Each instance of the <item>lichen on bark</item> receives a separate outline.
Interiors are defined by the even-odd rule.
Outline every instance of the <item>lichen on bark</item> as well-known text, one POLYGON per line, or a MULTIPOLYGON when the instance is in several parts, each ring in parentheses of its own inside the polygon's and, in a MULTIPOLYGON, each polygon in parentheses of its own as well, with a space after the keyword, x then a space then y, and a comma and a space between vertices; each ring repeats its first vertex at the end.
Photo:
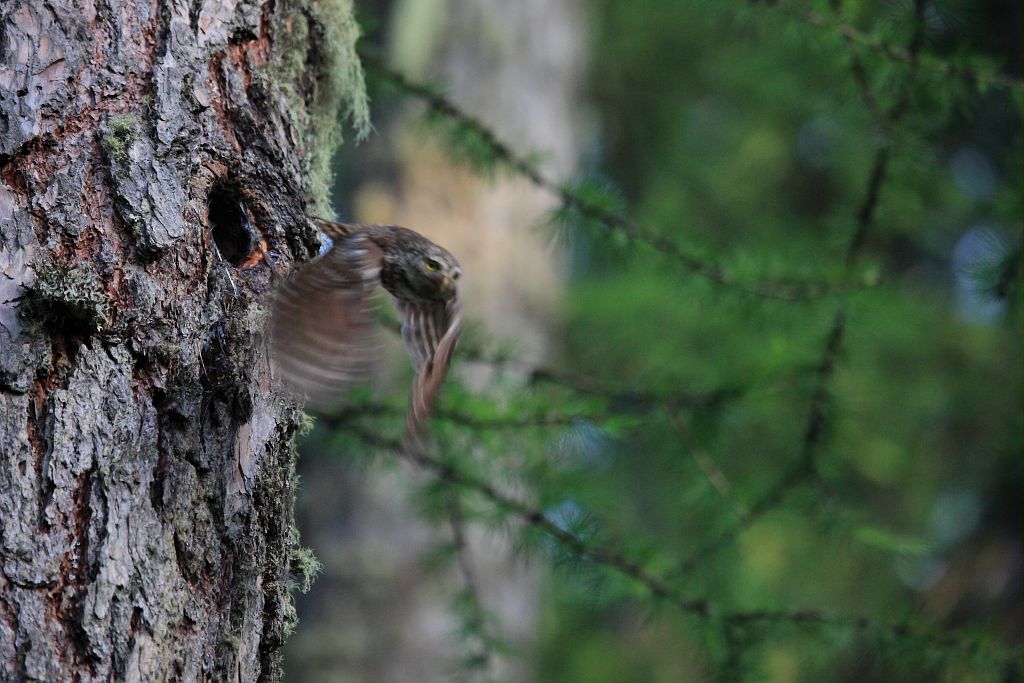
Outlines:
POLYGON ((369 110, 362 69, 356 50, 359 32, 350 0, 300 0, 278 15, 280 39, 274 66, 265 75, 279 87, 289 104, 295 127, 306 139, 306 147, 310 152, 307 169, 315 211, 324 214, 330 213, 331 160, 334 150, 342 143, 344 123, 350 124, 358 141, 365 138, 371 129, 369 110))

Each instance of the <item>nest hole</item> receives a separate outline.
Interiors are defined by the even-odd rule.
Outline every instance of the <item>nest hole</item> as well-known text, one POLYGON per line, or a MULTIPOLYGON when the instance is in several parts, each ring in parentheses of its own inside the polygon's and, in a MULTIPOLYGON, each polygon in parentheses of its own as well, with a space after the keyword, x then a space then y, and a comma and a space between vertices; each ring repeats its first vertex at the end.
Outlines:
POLYGON ((233 266, 237 267, 244 262, 257 243, 257 237, 249 219, 242 196, 237 187, 227 183, 214 185, 208 196, 208 214, 213 240, 221 256, 233 266))

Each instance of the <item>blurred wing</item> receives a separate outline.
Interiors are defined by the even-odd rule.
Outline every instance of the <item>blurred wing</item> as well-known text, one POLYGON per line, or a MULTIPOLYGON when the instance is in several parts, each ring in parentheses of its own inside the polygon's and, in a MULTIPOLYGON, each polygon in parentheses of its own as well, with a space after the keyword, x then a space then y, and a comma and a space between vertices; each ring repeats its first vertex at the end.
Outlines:
POLYGON ((365 227, 357 224, 346 224, 317 217, 311 217, 316 224, 319 230, 330 239, 332 243, 337 243, 346 239, 365 227))
POLYGON ((271 303, 270 348, 275 372, 295 397, 319 404, 336 401, 343 388, 366 377, 374 354, 374 324, 372 297, 379 282, 382 251, 362 233, 338 234, 333 247, 321 257, 305 266, 278 288, 271 303))
POLYGON ((428 415, 445 377, 462 328, 462 319, 457 299, 445 302, 412 303, 399 300, 399 309, 402 315, 402 338, 406 349, 412 357, 416 370, 407 417, 407 436, 415 438, 428 415))

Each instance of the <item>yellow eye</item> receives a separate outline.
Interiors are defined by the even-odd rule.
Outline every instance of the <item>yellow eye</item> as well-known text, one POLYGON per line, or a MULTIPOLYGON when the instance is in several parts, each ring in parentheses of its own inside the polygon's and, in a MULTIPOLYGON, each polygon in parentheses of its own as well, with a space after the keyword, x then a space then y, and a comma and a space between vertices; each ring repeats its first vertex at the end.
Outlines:
POLYGON ((427 258, 424 262, 424 266, 427 271, 434 272, 439 271, 440 265, 436 260, 427 258))

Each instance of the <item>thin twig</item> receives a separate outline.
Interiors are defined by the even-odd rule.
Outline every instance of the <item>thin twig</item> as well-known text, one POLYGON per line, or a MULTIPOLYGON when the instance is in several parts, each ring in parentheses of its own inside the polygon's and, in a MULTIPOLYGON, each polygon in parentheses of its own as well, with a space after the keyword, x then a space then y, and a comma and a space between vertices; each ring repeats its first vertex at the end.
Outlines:
POLYGON ((673 576, 685 574, 691 571, 708 558, 727 546, 743 531, 765 514, 780 504, 796 485, 810 478, 818 478, 816 454, 823 435, 830 401, 828 386, 834 370, 845 331, 845 314, 841 311, 836 316, 827 338, 825 348, 818 371, 802 442, 800 455, 779 480, 748 507, 737 523, 703 545, 677 567, 673 576))
POLYGON ((737 519, 742 520, 749 512, 745 505, 738 501, 733 494, 732 486, 724 472, 717 465, 708 453, 692 435, 688 425, 675 407, 671 406, 668 414, 670 422, 693 454, 694 459, 705 478, 711 485, 729 505, 737 519))
POLYGON ((697 392, 673 391, 653 391, 611 385, 589 376, 543 367, 537 367, 531 363, 509 359, 495 360, 475 349, 460 350, 460 356, 467 360, 486 364, 496 369, 507 368, 522 374, 529 385, 548 384, 560 386, 580 394, 603 397, 620 404, 643 406, 654 404, 670 404, 692 408, 713 407, 725 401, 740 398, 748 393, 752 387, 738 384, 730 384, 720 388, 697 392))
POLYGON ((987 86, 996 86, 1009 89, 1016 89, 1024 87, 1024 80, 1006 74, 994 73, 955 64, 933 55, 922 55, 919 47, 910 46, 906 48, 888 44, 848 23, 833 20, 813 10, 800 10, 777 3, 762 3, 762 6, 771 7, 790 17, 806 24, 833 32, 852 42, 865 47, 882 55, 889 59, 905 64, 913 68, 921 67, 942 75, 970 81, 987 86))
POLYGON ((648 588, 652 595, 669 601, 685 612, 704 617, 709 616, 709 606, 706 600, 688 598, 674 590, 659 576, 625 557, 622 553, 586 540, 563 528, 538 509, 499 490, 489 482, 461 471, 449 463, 437 459, 427 454, 423 448, 408 448, 399 442, 380 437, 356 426, 349 425, 345 428, 370 445, 389 451, 431 473, 446 484, 475 491, 493 504, 511 514, 530 527, 553 539, 576 556, 614 570, 648 588))
MULTIPOLYGON (((619 404, 642 407, 654 404, 670 404, 694 408, 719 406, 723 401, 741 398, 751 390, 752 386, 733 384, 710 390, 698 392, 674 391, 653 391, 612 385, 589 376, 546 367, 538 367, 533 363, 512 359, 497 359, 476 348, 461 345, 459 351, 459 357, 465 360, 486 365, 496 370, 507 369, 520 374, 529 385, 548 384, 564 387, 580 394, 602 397, 619 404)), ((380 322, 387 329, 397 335, 401 334, 400 323, 382 316, 380 322)))
MULTIPOLYGON (((515 416, 479 417, 456 411, 439 409, 434 412, 431 418, 479 430, 494 430, 568 426, 584 421, 599 423, 610 419, 607 414, 578 414, 568 415, 544 414, 529 416, 515 416)), ((380 403, 369 403, 349 406, 321 417, 323 423, 332 427, 347 423, 350 419, 359 417, 398 416, 404 413, 404 408, 380 403)))

